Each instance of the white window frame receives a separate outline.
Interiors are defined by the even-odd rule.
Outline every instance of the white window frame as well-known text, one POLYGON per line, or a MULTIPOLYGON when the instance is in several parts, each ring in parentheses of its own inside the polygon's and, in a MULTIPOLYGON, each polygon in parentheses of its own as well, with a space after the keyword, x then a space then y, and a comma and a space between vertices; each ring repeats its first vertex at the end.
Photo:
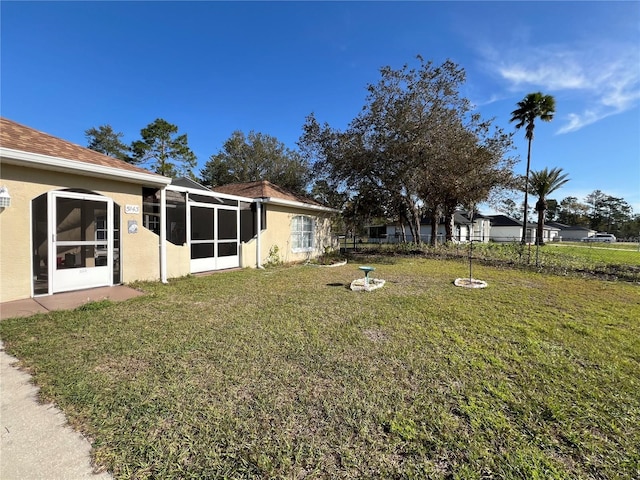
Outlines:
POLYGON ((315 235, 315 220, 312 216, 304 215, 297 215, 291 218, 291 237, 292 253, 298 253, 310 252, 314 250, 315 235), (310 239, 308 247, 301 247, 296 245, 304 244, 303 239, 305 235, 309 235, 310 239), (297 218, 301 219, 302 229, 295 230, 296 226, 296 220, 297 218), (310 221, 310 230, 305 230, 305 221, 310 221))
POLYGON ((145 213, 143 219, 143 226, 149 230, 159 235, 160 229, 160 214, 145 213))

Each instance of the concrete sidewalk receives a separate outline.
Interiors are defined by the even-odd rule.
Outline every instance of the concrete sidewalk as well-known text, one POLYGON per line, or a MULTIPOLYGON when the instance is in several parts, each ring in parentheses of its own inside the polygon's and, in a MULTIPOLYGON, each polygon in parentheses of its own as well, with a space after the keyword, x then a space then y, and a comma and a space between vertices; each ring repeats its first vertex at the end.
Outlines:
POLYGON ((95 474, 90 461, 90 452, 91 446, 88 440, 69 426, 63 413, 52 404, 40 404, 37 399, 38 390, 31 382, 31 377, 12 365, 18 360, 5 353, 0 342, 0 436, 0 478, 4 480, 43 480, 76 479, 109 480, 113 477, 106 472, 95 474))
POLYGON ((76 308, 90 301, 99 301, 107 299, 113 301, 122 301, 144 294, 141 292, 122 285, 110 287, 102 287, 55 294, 8 302, 0 303, 0 320, 16 317, 24 317, 55 310, 68 310, 76 308))
MULTIPOLYGON (((16 367, 17 359, 8 355, 0 341, 0 480, 43 480, 76 479, 108 480, 113 478, 108 472, 94 473, 90 458, 91 445, 87 439, 67 425, 66 416, 53 404, 41 404, 37 398, 38 388, 33 385, 30 376, 16 367)), ((115 286, 71 292, 4 303, 0 304, 0 319, 29 316, 38 313, 76 308, 89 301, 111 300, 120 301, 142 295, 139 291, 123 286, 115 286)))

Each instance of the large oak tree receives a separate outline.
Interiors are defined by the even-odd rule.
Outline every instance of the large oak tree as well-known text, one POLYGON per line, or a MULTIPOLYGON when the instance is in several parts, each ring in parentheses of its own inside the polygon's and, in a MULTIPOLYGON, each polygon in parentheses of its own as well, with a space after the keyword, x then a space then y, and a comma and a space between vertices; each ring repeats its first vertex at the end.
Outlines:
POLYGON ((240 131, 234 131, 221 150, 210 157, 201 173, 202 182, 213 187, 229 183, 248 182, 266 180, 285 188, 300 193, 304 192, 310 178, 310 169, 300 153, 287 147, 275 137, 257 132, 251 131, 246 135, 240 131))
POLYGON ((449 60, 437 66, 418 57, 419 68, 404 67, 398 70, 387 67, 382 68, 379 83, 369 85, 365 106, 344 131, 333 129, 328 124, 320 125, 313 114, 308 117, 299 143, 306 155, 315 160, 315 173, 355 196, 363 189, 375 192, 380 204, 401 221, 405 218, 415 242, 420 242, 420 220, 426 213, 435 225, 442 214, 452 215, 454 208, 480 202, 493 189, 507 184, 511 177, 512 161, 504 156, 510 146, 510 136, 493 127, 491 122, 473 113, 469 101, 460 94, 460 87, 465 80, 464 70, 449 60))

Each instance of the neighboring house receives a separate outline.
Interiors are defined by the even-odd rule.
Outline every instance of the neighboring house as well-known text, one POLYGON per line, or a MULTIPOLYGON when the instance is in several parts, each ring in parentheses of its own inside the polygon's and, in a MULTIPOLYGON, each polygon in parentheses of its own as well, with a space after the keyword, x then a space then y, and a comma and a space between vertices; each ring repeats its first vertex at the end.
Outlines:
MULTIPOLYGON (((489 218, 480 214, 475 214, 471 220, 469 212, 463 211, 458 211, 454 213, 453 238, 454 241, 466 242, 471 240, 475 241, 488 242, 490 234, 490 222, 489 218)), ((402 242, 405 238, 407 242, 413 242, 413 237, 409 228, 407 225, 402 226, 398 222, 387 225, 368 226, 369 241, 381 243, 395 243, 402 242)), ((420 227, 420 235, 421 241, 429 243, 432 235, 430 218, 422 217, 420 227)), ((446 238, 446 225, 444 217, 440 217, 437 231, 437 243, 443 243, 446 238)))
MULTIPOLYGON (((497 242, 517 242, 522 239, 523 227, 523 222, 504 215, 490 215, 489 217, 491 221, 491 229, 490 240, 497 242)), ((527 225, 527 234, 526 241, 530 243, 535 241, 536 231, 536 225, 529 223, 527 225)))
MULTIPOLYGON (((563 240, 560 235, 560 229, 552 225, 548 225, 545 223, 543 227, 543 243, 556 242, 563 240)), ((536 227, 537 229, 537 222, 536 227)))
POLYGON ((580 241, 582 238, 594 236, 598 231, 591 229, 587 227, 577 226, 572 226, 564 224, 557 222, 549 222, 545 224, 559 229, 559 236, 561 240, 566 241, 580 241))
MULTIPOLYGON (((523 222, 504 215, 490 215, 491 225, 491 229, 490 240, 497 242, 517 242, 521 241, 524 226, 523 222)), ((558 241, 560 229, 556 227, 545 224, 543 228, 543 240, 544 243, 558 241)), ((537 232, 537 222, 527 222, 526 243, 535 243, 537 232)))
POLYGON ((327 247, 334 248, 331 232, 331 218, 337 211, 321 204, 312 199, 297 194, 266 181, 230 184, 216 187, 214 191, 253 199, 252 218, 247 210, 244 224, 247 228, 242 229, 242 266, 259 265, 272 261, 292 262, 305 260, 321 255, 327 247))
POLYGON ((188 179, 170 179, 6 119, 0 117, 0 189, 4 190, 0 211, 0 302, 87 288, 112 285, 140 280, 166 280, 192 273, 245 266, 259 266, 268 255, 269 247, 278 242, 286 261, 317 254, 325 244, 326 227, 323 218, 334 211, 320 205, 269 195, 257 198, 212 191, 188 179), (281 220, 267 218, 267 229, 260 225, 258 214, 266 204, 266 214, 273 210, 286 210, 292 220, 284 234, 281 220), (255 242, 262 238, 267 241, 261 255, 256 255, 255 242))

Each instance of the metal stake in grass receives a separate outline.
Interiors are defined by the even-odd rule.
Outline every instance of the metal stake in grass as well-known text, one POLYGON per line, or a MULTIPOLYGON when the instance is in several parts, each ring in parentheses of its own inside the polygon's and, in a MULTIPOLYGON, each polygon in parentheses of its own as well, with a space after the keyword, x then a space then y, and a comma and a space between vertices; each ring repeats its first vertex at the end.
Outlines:
POLYGON ((473 203, 470 207, 470 226, 469 224, 470 232, 470 237, 469 260, 469 282, 471 285, 472 281, 472 264, 473 238, 473 225, 474 207, 473 203))
POLYGON ((473 243, 473 206, 472 204, 471 209, 470 220, 470 229, 471 229, 469 237, 470 240, 469 245, 469 252, 468 256, 469 260, 469 276, 468 280, 461 278, 456 279, 454 282, 454 285, 469 288, 484 288, 487 286, 486 282, 479 280, 474 280, 472 274, 473 243))
MULTIPOLYGON (((469 256, 469 282, 471 285, 472 281, 472 260, 473 242, 473 238, 472 233, 470 241, 469 256)), ((473 227, 471 224, 471 229, 473 229, 473 227)))

